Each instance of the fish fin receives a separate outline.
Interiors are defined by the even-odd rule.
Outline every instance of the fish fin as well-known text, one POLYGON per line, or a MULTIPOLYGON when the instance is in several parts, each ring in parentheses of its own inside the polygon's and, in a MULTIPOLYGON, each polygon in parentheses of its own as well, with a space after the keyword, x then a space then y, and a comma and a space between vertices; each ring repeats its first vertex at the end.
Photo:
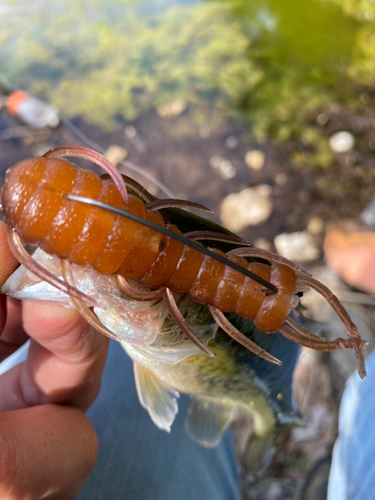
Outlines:
POLYGON ((178 412, 178 404, 179 392, 165 384, 155 375, 151 371, 134 361, 134 369, 135 383, 139 399, 141 406, 147 410, 153 423, 159 428, 167 432, 171 432, 171 427, 178 412))
POLYGON ((189 408, 185 422, 185 430, 192 440, 206 447, 213 447, 218 444, 222 435, 229 425, 234 409, 234 405, 221 399, 199 396, 195 396, 189 408))
POLYGON ((252 434, 247 443, 241 461, 241 465, 247 478, 252 479, 260 475, 269 464, 276 450, 275 443, 276 433, 273 431, 263 435, 252 434))

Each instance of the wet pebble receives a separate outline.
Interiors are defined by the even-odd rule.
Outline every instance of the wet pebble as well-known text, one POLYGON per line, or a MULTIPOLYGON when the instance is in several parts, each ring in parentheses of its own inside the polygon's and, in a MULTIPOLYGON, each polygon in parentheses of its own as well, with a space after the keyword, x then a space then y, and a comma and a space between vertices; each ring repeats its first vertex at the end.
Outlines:
POLYGON ((265 160, 265 154, 260 150, 251 150, 246 153, 245 158, 245 162, 248 167, 249 168, 256 171, 260 170, 263 168, 265 160))
POLYGON ((375 198, 373 198, 373 199, 369 205, 364 209, 360 215, 360 217, 361 221, 370 226, 371 226, 375 227, 375 198))
POLYGON ((324 225, 323 221, 320 217, 314 216, 312 217, 311 217, 308 223, 307 228, 308 232, 314 235, 317 235, 321 233, 323 229, 324 225))
POLYGON ((187 107, 187 103, 184 101, 179 99, 158 106, 156 109, 157 113, 160 117, 168 119, 172 119, 178 116, 184 112, 187 107))
POLYGON ((286 184, 288 180, 288 176, 286 173, 282 172, 276 174, 275 179, 276 184, 282 186, 286 184))
POLYGON ((126 149, 122 147, 116 145, 112 145, 106 150, 105 155, 105 157, 115 166, 116 166, 123 160, 127 157, 128 153, 126 149))
POLYGON ((209 163, 212 168, 216 170, 223 179, 226 180, 233 178, 237 174, 237 170, 230 160, 227 159, 220 156, 214 156, 210 158, 209 163))
POLYGON ((220 214, 221 222, 229 229, 234 232, 239 232, 249 226, 260 224, 268 219, 273 209, 273 204, 270 197, 271 189, 269 185, 260 185, 253 188, 247 188, 238 193, 231 194, 225 197, 220 207, 220 214))
POLYGON ((272 245, 270 241, 264 238, 260 237, 254 241, 254 245, 257 249, 258 248, 268 251, 272 251, 272 245))
POLYGON ((326 113, 322 113, 317 116, 316 121, 319 124, 317 125, 323 126, 327 123, 329 119, 329 115, 326 113))
POLYGON ((137 131, 135 127, 131 125, 129 125, 124 128, 124 133, 127 138, 132 139, 134 138, 137 133, 137 131))
POLYGON ((330 137, 329 142, 331 149, 336 153, 342 153, 347 152, 353 149, 355 141, 353 135, 349 132, 345 131, 341 131, 334 134, 330 137))
POLYGON ((236 148, 239 144, 239 140, 237 136, 229 136, 225 139, 225 143, 226 147, 230 148, 231 149, 236 148))
POLYGON ((300 232, 278 234, 275 238, 274 243, 278 253, 283 256, 293 261, 300 262, 305 262, 315 260, 319 257, 319 251, 313 241, 313 239, 310 233, 306 231, 300 232))

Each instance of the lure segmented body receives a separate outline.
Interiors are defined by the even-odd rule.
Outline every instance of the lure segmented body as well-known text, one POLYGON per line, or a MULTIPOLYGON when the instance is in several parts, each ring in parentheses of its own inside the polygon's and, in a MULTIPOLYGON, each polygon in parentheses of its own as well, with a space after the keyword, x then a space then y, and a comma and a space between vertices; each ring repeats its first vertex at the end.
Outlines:
MULTIPOLYGON (((181 314, 172 292, 189 295, 195 302, 207 305, 217 324, 230 336, 249 350, 270 362, 280 365, 281 361, 266 352, 239 330, 226 318, 223 312, 233 312, 245 318, 253 320, 258 329, 267 333, 277 332, 300 345, 323 351, 352 348, 355 352, 358 371, 362 379, 366 374, 363 351, 367 344, 361 338, 357 328, 336 296, 301 267, 275 254, 248 246, 244 241, 226 233, 221 227, 218 232, 211 230, 212 225, 201 219, 198 228, 209 226, 209 230, 192 231, 191 218, 188 225, 190 233, 183 234, 177 227, 166 222, 155 211, 166 207, 205 208, 192 203, 179 200, 155 200, 141 185, 126 177, 126 183, 138 196, 128 195, 124 179, 104 157, 90 149, 76 146, 62 146, 46 152, 44 157, 31 158, 16 165, 7 172, 6 181, 1 194, 2 210, 5 221, 9 227, 9 243, 14 254, 23 265, 41 279, 69 295, 72 303, 92 326, 107 336, 120 340, 112 330, 106 328, 90 308, 98 306, 95 299, 77 289, 70 264, 89 265, 101 273, 114 274, 119 292, 135 301, 162 299, 168 313, 182 332, 197 346, 210 357, 215 356, 181 314), (329 342, 307 331, 288 315, 298 292, 313 288, 326 299, 347 328, 348 339, 338 338, 329 342), (20 236, 24 243, 33 244, 60 258, 62 280, 32 259, 23 247, 20 236), (114 183, 104 180, 88 170, 78 170, 71 164, 61 158, 66 156, 85 158, 95 163, 108 172, 114 183), (228 242, 236 247, 226 254, 216 249, 209 250, 188 238, 228 242), (270 263, 249 262, 242 257, 250 257, 270 263)), ((178 224, 186 217, 186 211, 183 216, 179 213, 178 224)))
POLYGON ((117 274, 127 279, 138 280, 151 291, 165 286, 174 293, 188 294, 195 302, 211 305, 224 312, 235 312, 244 317, 253 320, 258 328, 267 333, 276 332, 281 328, 291 309, 291 301, 296 289, 297 276, 290 267, 278 263, 270 265, 254 262, 250 263, 240 256, 228 257, 232 261, 262 277, 277 287, 278 293, 268 296, 258 283, 206 255, 154 230, 146 228, 137 223, 106 211, 67 200, 63 195, 72 194, 97 199, 140 216, 182 235, 176 226, 166 224, 157 213, 147 210, 144 201, 130 194, 126 204, 114 183, 102 179, 91 171, 77 169, 66 160, 50 158, 31 158, 16 165, 8 171, 5 185, 2 191, 2 205, 5 223, 20 235, 24 243, 37 245, 47 252, 78 265, 90 265, 99 272, 117 274))

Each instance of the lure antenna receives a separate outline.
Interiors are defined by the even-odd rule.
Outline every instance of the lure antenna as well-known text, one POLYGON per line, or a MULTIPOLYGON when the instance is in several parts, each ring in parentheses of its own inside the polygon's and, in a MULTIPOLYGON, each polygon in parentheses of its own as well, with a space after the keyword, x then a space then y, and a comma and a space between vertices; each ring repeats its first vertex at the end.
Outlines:
POLYGON ((221 255, 215 253, 192 240, 190 240, 179 234, 173 232, 165 227, 160 226, 148 220, 125 210, 92 198, 70 194, 64 194, 64 198, 68 199, 68 200, 93 206, 109 211, 132 220, 178 241, 192 248, 229 267, 262 285, 267 288, 268 295, 278 293, 278 288, 266 280, 255 274, 245 268, 226 258, 221 255))

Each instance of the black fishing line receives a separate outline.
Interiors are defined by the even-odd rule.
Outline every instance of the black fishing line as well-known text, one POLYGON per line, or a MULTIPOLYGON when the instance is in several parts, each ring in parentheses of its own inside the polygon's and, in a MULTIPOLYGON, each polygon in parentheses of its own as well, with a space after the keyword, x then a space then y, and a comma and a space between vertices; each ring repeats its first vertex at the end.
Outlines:
POLYGON ((82 196, 70 194, 65 194, 64 197, 71 201, 91 205, 114 213, 132 220, 178 241, 200 252, 250 278, 265 287, 269 290, 268 294, 274 294, 278 292, 278 288, 264 279, 239 265, 220 255, 215 253, 194 241, 190 240, 179 234, 177 234, 166 228, 158 225, 146 219, 127 211, 113 206, 98 200, 82 196))

